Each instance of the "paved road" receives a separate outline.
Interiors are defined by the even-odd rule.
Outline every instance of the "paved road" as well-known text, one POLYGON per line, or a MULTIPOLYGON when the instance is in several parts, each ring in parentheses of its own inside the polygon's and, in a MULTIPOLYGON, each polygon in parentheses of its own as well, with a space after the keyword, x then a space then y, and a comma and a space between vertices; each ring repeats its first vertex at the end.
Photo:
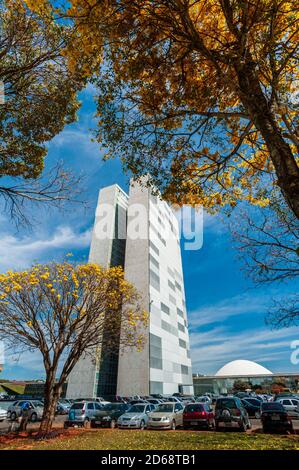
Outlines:
MULTIPOLYGON (((63 424, 66 418, 65 414, 64 416, 58 415, 60 416, 56 416, 54 426, 57 428, 63 428, 63 424)), ((3 434, 7 432, 9 428, 10 424, 10 422, 6 420, 6 421, 0 423, 0 434, 3 434)), ((252 429, 252 431, 256 431, 257 429, 261 429, 261 425, 260 420, 255 419, 251 419, 252 429)), ((29 423, 27 429, 30 430, 38 429, 39 425, 39 423, 29 423)), ((299 420, 297 419, 293 419, 293 425, 295 430, 299 433, 299 420)))

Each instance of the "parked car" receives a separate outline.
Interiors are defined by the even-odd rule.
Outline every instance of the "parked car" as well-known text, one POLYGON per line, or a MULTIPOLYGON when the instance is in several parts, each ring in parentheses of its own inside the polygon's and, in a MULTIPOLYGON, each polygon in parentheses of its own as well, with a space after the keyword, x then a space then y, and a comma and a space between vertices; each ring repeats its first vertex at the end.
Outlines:
POLYGON ((147 425, 148 429, 170 429, 175 430, 179 426, 183 426, 183 414, 184 406, 179 402, 166 402, 157 406, 149 415, 149 419, 147 425))
POLYGON ((92 418, 97 417, 102 410, 104 405, 102 405, 96 401, 85 401, 77 402, 73 403, 69 411, 68 419, 65 421, 64 426, 66 428, 77 425, 78 426, 82 426, 86 427, 90 422, 92 418))
POLYGON ((120 395, 107 395, 102 399, 107 403, 101 402, 105 404, 110 403, 114 403, 118 402, 119 403, 127 403, 129 400, 127 398, 119 396, 120 395))
POLYGON ((288 415, 293 417, 295 418, 299 418, 299 414, 298 410, 299 404, 299 400, 294 398, 290 398, 292 397, 288 398, 281 398, 277 400, 277 402, 282 404, 285 409, 288 413, 288 415))
POLYGON ((198 396, 200 397, 196 397, 196 402, 199 403, 203 403, 210 404, 212 403, 212 399, 208 396, 198 396))
POLYGON ((124 403, 111 403, 103 406, 102 410, 99 412, 95 418, 91 420, 91 427, 95 428, 98 427, 109 427, 114 428, 116 427, 118 418, 130 409, 132 405, 124 403))
POLYGON ((120 428, 138 428, 142 430, 147 426, 150 411, 154 411, 157 405, 151 404, 144 404, 140 403, 134 405, 118 418, 117 425, 120 428))
POLYGON ((6 410, 2 408, 0 408, 0 422, 5 421, 3 420, 7 419, 7 410, 6 410))
POLYGON ((175 396, 171 396, 169 397, 165 397, 165 401, 166 399, 169 404, 169 402, 178 403, 182 403, 182 398, 180 397, 175 396))
POLYGON ((291 418, 281 403, 276 401, 274 402, 268 402, 262 403, 261 410, 261 420, 264 432, 277 431, 293 432, 293 426, 291 418))
POLYGON ((150 398, 146 401, 148 401, 148 403, 156 405, 158 405, 162 403, 162 400, 160 399, 150 398))
POLYGON ((147 401, 142 399, 138 399, 134 400, 133 399, 129 401, 129 403, 131 406, 137 404, 144 403, 142 404, 146 404, 149 402, 147 401))
POLYGON ((58 403, 57 404, 57 413, 60 414, 68 414, 69 411, 71 407, 72 403, 67 399, 60 399, 58 403))
POLYGON ((241 401, 248 414, 250 417, 254 417, 258 419, 260 418, 260 412, 261 402, 258 400, 254 398, 243 398, 245 399, 241 399, 241 401))
POLYGON ((185 396, 181 398, 181 402, 185 405, 189 404, 190 403, 195 403, 195 401, 194 397, 189 396, 185 396))
POLYGON ((236 393, 235 392, 234 396, 240 398, 240 399, 245 398, 249 398, 250 396, 250 394, 248 392, 240 391, 236 393))
POLYGON ((21 400, 15 402, 11 405, 8 408, 7 413, 7 417, 13 421, 14 421, 19 417, 21 416, 22 411, 22 407, 25 403, 29 403, 29 421, 34 422, 41 420, 43 413, 43 406, 44 406, 42 402, 38 400, 21 400))
POLYGON ((244 432, 252 427, 246 410, 242 404, 240 398, 233 396, 235 397, 229 397, 221 398, 217 399, 215 407, 215 426, 217 431, 221 429, 230 428, 237 428, 244 432))
POLYGON ((210 405, 203 403, 194 403, 186 405, 183 414, 183 423, 184 429, 191 427, 199 427, 214 428, 215 424, 214 413, 210 405))
POLYGON ((101 397, 92 398, 88 398, 84 397, 86 398, 78 398, 73 401, 75 402, 90 401, 94 402, 95 401, 102 404, 103 405, 110 403, 110 402, 105 400, 101 397))

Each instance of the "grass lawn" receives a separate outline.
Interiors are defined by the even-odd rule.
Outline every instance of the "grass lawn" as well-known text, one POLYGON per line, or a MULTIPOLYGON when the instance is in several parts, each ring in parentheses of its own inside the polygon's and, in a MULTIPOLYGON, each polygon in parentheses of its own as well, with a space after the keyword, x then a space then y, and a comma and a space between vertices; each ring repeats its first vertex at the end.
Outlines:
POLYGON ((18 449, 39 450, 137 450, 233 450, 299 450, 299 436, 268 435, 255 433, 217 432, 196 432, 172 431, 168 432, 158 431, 145 431, 100 429, 102 430, 83 431, 68 435, 44 442, 36 442, 29 439, 16 440, 12 442, 0 444, 0 450, 18 449))

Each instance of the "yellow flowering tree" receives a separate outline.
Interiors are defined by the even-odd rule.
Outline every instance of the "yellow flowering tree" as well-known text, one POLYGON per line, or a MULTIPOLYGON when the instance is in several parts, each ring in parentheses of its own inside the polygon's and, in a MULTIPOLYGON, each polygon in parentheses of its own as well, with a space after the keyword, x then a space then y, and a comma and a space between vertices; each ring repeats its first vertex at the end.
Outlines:
MULTIPOLYGON (((66 2, 64 12, 74 26, 74 35, 66 50, 71 70, 83 70, 88 75, 96 74, 95 83, 99 89, 98 112, 98 140, 108 147, 108 156, 121 156, 125 166, 137 176, 149 171, 156 185, 171 202, 201 204, 212 209, 244 200, 263 206, 267 205, 268 188, 278 186, 294 214, 299 218, 298 118, 299 6, 296 0, 102 0, 71 0, 66 2)), ((35 8, 55 1, 35 2, 35 8)))
POLYGON ((92 351, 102 345, 104 331, 109 331, 109 345, 105 343, 105 349, 110 352, 131 348, 142 349, 144 340, 142 332, 147 320, 147 313, 142 309, 140 296, 134 287, 124 279, 122 267, 114 267, 106 269, 94 264, 74 265, 68 262, 42 265, 35 265, 27 271, 19 272, 10 271, 0 276, 0 338, 9 347, 19 351, 36 350, 41 352, 46 375, 44 410, 39 433, 45 436, 51 428, 62 386, 82 354, 92 351))

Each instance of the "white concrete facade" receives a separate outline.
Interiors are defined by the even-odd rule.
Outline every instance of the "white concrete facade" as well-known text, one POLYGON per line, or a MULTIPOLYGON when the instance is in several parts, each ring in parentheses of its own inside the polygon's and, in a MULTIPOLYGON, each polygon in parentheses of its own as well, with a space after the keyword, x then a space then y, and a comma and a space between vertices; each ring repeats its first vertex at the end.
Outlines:
MULTIPOLYGON (((146 228, 147 232, 147 240, 133 240, 127 237, 126 251, 125 274, 127 279, 132 282, 143 296, 144 308, 150 312, 149 324, 146 332, 147 344, 142 352, 128 351, 120 356, 119 363, 117 393, 121 395, 147 395, 151 393, 171 394, 177 392, 193 393, 192 371, 189 347, 189 339, 181 256, 178 221, 169 206, 159 198, 151 194, 150 189, 134 183, 130 186, 128 213, 128 227, 130 223, 130 206, 139 204, 145 207, 147 212, 146 228)), ((131 217, 134 218, 134 210, 131 217)))
MULTIPOLYGON (((115 393, 119 395, 147 395, 151 393, 171 394, 176 392, 193 393, 193 386, 185 296, 180 245, 178 221, 168 204, 152 194, 149 188, 136 183, 131 183, 128 197, 116 184, 100 191, 89 257, 90 262, 97 263, 107 267, 111 265, 123 264, 126 278, 135 285, 142 296, 144 308, 150 313, 149 323, 144 332, 146 339, 145 348, 140 352, 128 350, 120 354, 118 361, 117 379, 115 385, 115 393), (142 237, 133 238, 130 233, 130 223, 136 219, 136 207, 142 208, 146 214, 141 227, 142 237), (105 218, 107 238, 100 240, 96 231, 100 228, 102 232, 105 218), (118 246, 115 240, 117 235, 126 238, 125 245, 118 246), (117 234, 116 232, 116 217, 121 218, 117 234), (106 210, 110 211, 107 218, 106 210)), ((99 385, 103 372, 107 373, 108 361, 104 372, 95 356, 82 358, 72 372, 68 385, 67 396, 72 398, 85 397, 93 397, 106 394, 99 385)))
MULTIPOLYGON (((109 267, 112 263, 113 253, 113 245, 116 235, 116 226, 117 208, 120 207, 124 209, 123 213, 118 215, 121 223, 119 224, 122 228, 127 221, 123 220, 126 216, 128 197, 117 184, 104 188, 100 190, 98 199, 89 256, 89 262, 98 264, 105 267, 109 267), (102 237, 96 232, 107 233, 107 237, 102 237)), ((96 353, 91 351, 80 359, 74 368, 69 378, 67 390, 67 398, 90 398, 98 396, 98 385, 100 370, 100 364, 101 352, 99 349, 96 353)), ((122 229, 121 237, 125 237, 125 230, 122 229)), ((119 263, 122 264, 121 258, 119 263)))

